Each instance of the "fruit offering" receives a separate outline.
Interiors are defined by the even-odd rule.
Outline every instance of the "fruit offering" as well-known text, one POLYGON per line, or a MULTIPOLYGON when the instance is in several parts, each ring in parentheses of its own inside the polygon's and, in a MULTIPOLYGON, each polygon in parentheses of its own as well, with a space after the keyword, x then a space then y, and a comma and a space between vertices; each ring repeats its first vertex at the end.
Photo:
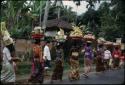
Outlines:
POLYGON ((83 35, 82 31, 79 27, 75 26, 73 27, 73 31, 71 31, 70 36, 71 37, 83 37, 83 35))
POLYGON ((64 30, 60 28, 60 31, 58 31, 55 37, 56 40, 60 41, 64 41, 66 39, 66 35, 64 34, 64 30))

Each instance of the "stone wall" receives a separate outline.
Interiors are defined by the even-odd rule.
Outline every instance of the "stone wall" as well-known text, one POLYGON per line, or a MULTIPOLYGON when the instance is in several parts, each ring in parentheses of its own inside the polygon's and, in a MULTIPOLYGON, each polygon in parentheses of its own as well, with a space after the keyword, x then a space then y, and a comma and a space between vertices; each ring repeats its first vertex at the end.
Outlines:
POLYGON ((16 39, 18 40, 15 40, 15 46, 16 52, 21 52, 26 53, 31 47, 31 43, 32 45, 31 40, 20 39, 16 39))
POLYGON ((27 56, 28 58, 30 51, 32 45, 31 40, 20 39, 16 39, 15 41, 15 45, 16 53, 17 57, 20 57, 22 61, 26 59, 27 56))
MULTIPOLYGON (((22 59, 22 61, 28 59, 32 56, 31 53, 32 41, 31 40, 21 39, 16 39, 15 42, 16 55, 22 59)), ((52 43, 50 43, 49 48, 50 46, 50 51, 52 47, 52 43)), ((44 42, 41 42, 41 46, 45 45, 44 44, 44 42)))

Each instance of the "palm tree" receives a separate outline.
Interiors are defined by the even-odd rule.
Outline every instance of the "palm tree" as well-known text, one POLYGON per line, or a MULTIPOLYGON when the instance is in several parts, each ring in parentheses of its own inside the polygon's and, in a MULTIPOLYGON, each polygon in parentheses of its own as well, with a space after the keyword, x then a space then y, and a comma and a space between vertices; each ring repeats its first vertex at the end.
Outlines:
POLYGON ((53 7, 54 5, 57 9, 58 20, 60 17, 61 7, 63 7, 63 5, 62 0, 55 0, 54 3, 53 7))
POLYGON ((62 10, 61 11, 61 17, 62 19, 66 19, 66 21, 70 22, 74 22, 76 20, 72 17, 76 17, 76 12, 74 12, 72 11, 72 7, 64 6, 62 10))

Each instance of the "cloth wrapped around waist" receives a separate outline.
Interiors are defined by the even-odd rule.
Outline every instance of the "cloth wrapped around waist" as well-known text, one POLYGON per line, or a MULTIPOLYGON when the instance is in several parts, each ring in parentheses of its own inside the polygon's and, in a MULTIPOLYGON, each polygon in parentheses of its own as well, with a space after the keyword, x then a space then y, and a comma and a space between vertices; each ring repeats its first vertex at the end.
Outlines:
POLYGON ((78 52, 72 52, 71 58, 75 60, 78 60, 78 56, 79 56, 78 52))

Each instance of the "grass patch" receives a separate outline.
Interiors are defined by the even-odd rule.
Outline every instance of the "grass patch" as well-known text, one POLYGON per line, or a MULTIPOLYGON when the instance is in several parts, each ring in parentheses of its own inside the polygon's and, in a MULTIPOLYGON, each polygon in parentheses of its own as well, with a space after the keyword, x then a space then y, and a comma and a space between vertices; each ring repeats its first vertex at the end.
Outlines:
POLYGON ((18 64, 18 68, 16 72, 16 74, 20 75, 29 74, 31 71, 31 64, 26 62, 22 62, 18 64))

